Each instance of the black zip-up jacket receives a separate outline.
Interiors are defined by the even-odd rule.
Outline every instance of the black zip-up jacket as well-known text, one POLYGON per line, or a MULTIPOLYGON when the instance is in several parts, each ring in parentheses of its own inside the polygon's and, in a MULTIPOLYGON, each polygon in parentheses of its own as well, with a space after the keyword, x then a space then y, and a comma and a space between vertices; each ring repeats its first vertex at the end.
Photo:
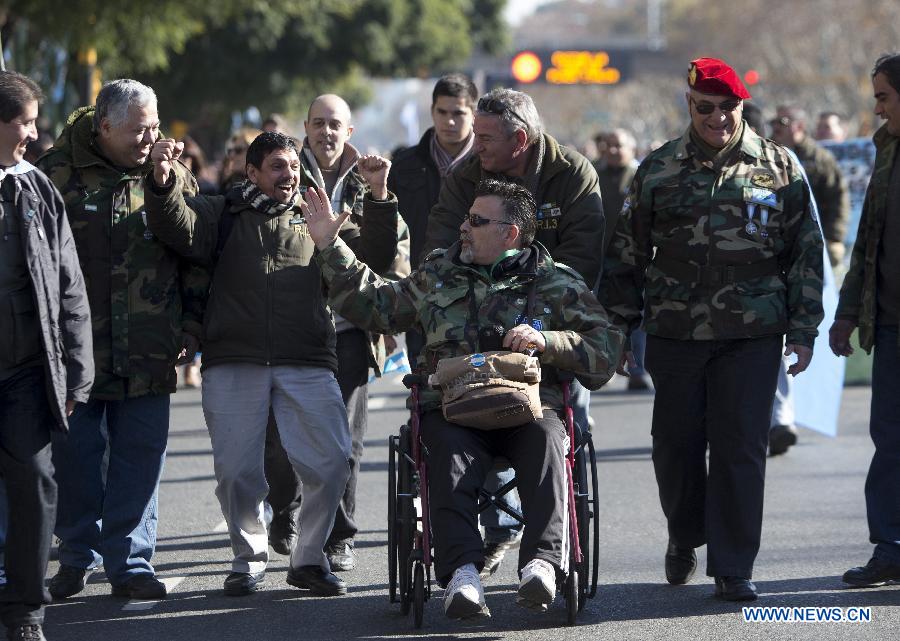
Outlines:
MULTIPOLYGON (((163 242, 187 258, 212 267, 212 283, 203 321, 203 368, 223 363, 242 362, 269 365, 292 365, 325 367, 337 372, 335 328, 320 272, 313 258, 315 247, 299 207, 273 215, 258 211, 242 199, 240 187, 223 196, 197 196, 186 199, 173 179, 165 188, 158 188, 149 175, 145 180, 145 195, 149 229, 163 242), (222 247, 218 247, 219 221, 225 215, 233 215, 228 236, 222 247)), ((354 228, 350 242, 364 249, 375 262, 390 264, 397 250, 397 200, 376 201, 366 196, 360 229, 354 228)))
POLYGON ((410 263, 414 268, 422 262, 429 215, 433 206, 437 203, 440 194, 441 184, 440 174, 431 156, 430 148, 435 129, 431 127, 425 132, 417 145, 400 151, 392 161, 391 171, 388 177, 388 189, 397 196, 400 211, 410 230, 410 263))
POLYGON ((9 170, 5 180, 14 180, 14 207, 20 227, 23 252, 32 286, 33 308, 17 310, 26 316, 31 311, 31 321, 39 324, 43 351, 43 362, 52 413, 61 432, 68 429, 65 407, 66 399, 87 403, 94 376, 92 331, 88 299, 75 245, 61 196, 46 175, 26 161, 21 161, 9 170))

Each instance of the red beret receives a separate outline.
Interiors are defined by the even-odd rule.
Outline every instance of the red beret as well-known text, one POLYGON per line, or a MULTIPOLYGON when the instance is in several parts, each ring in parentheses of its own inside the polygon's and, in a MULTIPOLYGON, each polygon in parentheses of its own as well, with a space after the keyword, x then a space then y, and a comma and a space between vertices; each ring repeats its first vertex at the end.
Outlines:
POLYGON ((734 69, 721 60, 713 58, 699 58, 692 61, 688 73, 688 82, 691 88, 705 94, 729 96, 741 99, 751 99, 750 95, 740 78, 734 69))

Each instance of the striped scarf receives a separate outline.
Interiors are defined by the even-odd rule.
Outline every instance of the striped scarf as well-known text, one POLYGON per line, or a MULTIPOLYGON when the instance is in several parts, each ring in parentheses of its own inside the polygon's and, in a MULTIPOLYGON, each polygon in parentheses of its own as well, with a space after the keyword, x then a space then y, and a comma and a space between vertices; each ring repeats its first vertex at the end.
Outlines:
POLYGON ((245 201, 258 211, 264 214, 272 216, 279 215, 292 208, 297 204, 300 198, 300 190, 295 190, 288 202, 284 203, 279 202, 263 193, 257 186, 249 180, 246 180, 241 187, 241 192, 245 201))
POLYGON ((435 131, 431 138, 430 147, 430 154, 437 168, 442 179, 449 175, 456 166, 468 157, 474 145, 474 133, 470 132, 464 146, 455 157, 446 152, 440 145, 435 131))

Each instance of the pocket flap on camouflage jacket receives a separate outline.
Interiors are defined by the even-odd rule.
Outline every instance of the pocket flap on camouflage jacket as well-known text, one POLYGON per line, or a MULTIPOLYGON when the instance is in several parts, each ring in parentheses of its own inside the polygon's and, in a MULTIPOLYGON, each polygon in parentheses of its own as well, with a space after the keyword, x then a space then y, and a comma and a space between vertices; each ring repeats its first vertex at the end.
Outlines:
POLYGON ((466 296, 469 290, 467 285, 452 287, 448 287, 438 282, 435 286, 434 293, 429 298, 429 302, 439 307, 444 308, 448 307, 460 299, 466 296))

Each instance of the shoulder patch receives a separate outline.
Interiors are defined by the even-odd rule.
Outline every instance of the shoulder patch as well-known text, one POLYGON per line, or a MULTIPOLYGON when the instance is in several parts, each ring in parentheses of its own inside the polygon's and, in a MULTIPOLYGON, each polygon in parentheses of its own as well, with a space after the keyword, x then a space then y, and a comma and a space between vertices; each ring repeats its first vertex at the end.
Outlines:
POLYGON ((773 174, 764 171, 754 174, 751 178, 751 182, 754 186, 770 189, 775 186, 775 179, 773 174))

